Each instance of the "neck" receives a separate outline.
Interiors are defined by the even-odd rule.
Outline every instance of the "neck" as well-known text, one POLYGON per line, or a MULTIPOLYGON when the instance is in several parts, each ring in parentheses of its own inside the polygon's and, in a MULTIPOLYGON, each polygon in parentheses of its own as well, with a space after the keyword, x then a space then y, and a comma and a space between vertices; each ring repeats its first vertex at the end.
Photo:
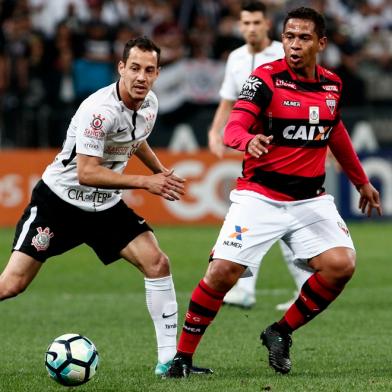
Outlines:
POLYGON ((120 79, 119 88, 119 93, 120 99, 128 109, 135 111, 137 111, 141 106, 144 100, 138 100, 131 97, 126 88, 122 79, 120 79))
POLYGON ((290 67, 293 72, 297 75, 297 77, 301 79, 314 80, 317 78, 316 66, 314 65, 311 66, 298 69, 292 68, 290 67))
POLYGON ((271 44, 271 40, 267 37, 265 37, 265 38, 256 43, 250 44, 251 43, 247 43, 247 45, 248 49, 251 54, 256 54, 261 52, 271 44))

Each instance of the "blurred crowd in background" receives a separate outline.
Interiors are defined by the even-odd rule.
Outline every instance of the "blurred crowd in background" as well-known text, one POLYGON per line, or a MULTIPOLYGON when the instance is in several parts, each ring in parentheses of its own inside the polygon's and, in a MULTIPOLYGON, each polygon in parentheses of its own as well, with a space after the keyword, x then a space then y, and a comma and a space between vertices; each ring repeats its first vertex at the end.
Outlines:
MULTIPOLYGON (((211 122, 213 110, 219 101, 218 91, 223 78, 225 61, 229 52, 243 44, 238 25, 241 0, 0 0, 0 17, 1 21, 0 40, 0 148, 61 146, 70 118, 80 102, 91 93, 117 79, 117 67, 125 42, 138 35, 146 35, 153 39, 162 50, 161 64, 162 70, 154 89, 160 100, 160 116, 173 124, 190 115, 195 115, 195 108, 211 107, 212 111, 200 111, 198 121, 211 122)), ((280 39, 282 21, 287 11, 298 6, 310 6, 323 13, 327 21, 329 46, 320 60, 323 65, 335 71, 345 82, 343 101, 344 106, 358 109, 391 105, 392 98, 392 0, 265 0, 273 25, 270 37, 280 39)))

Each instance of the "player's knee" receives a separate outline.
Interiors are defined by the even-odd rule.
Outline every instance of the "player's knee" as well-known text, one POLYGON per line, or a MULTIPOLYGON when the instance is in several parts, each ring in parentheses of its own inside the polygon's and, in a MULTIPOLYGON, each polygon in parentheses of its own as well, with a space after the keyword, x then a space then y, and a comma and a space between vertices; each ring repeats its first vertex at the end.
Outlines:
POLYGON ((355 253, 354 252, 350 252, 344 259, 342 263, 342 267, 341 274, 342 278, 346 280, 346 281, 350 280, 353 275, 355 271, 356 263, 355 253))
POLYGON ((329 273, 334 279, 338 284, 343 284, 343 285, 349 281, 353 275, 355 271, 355 254, 352 250, 347 250, 347 252, 343 252, 338 255, 334 257, 329 261, 328 266, 329 273))
POLYGON ((167 256, 167 255, 162 252, 158 252, 151 258, 151 262, 149 263, 148 270, 146 271, 148 276, 152 278, 156 278, 166 276, 170 274, 170 269, 169 260, 167 256))
POLYGON ((0 280, 0 301, 5 300, 9 298, 15 297, 26 289, 26 285, 21 281, 15 281, 9 282, 3 278, 1 279, 0 280))
POLYGON ((218 260, 214 260, 214 261, 210 263, 205 277, 205 281, 213 288, 219 291, 225 292, 229 290, 237 281, 240 274, 239 270, 241 267, 237 264, 231 262, 218 260))

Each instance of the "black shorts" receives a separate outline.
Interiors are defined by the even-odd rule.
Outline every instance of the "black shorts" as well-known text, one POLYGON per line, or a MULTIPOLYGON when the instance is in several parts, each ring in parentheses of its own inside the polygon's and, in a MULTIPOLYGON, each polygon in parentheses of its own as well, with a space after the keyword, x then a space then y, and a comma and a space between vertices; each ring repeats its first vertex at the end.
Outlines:
POLYGON ((106 210, 98 212, 87 212, 64 201, 54 194, 41 179, 33 190, 30 204, 26 208, 16 227, 13 249, 20 251, 43 263, 47 258, 61 254, 81 244, 85 243, 92 248, 103 263, 108 264, 120 258, 120 252, 126 245, 140 234, 147 231, 152 231, 151 227, 147 224, 143 218, 134 213, 122 200, 114 206, 106 210))

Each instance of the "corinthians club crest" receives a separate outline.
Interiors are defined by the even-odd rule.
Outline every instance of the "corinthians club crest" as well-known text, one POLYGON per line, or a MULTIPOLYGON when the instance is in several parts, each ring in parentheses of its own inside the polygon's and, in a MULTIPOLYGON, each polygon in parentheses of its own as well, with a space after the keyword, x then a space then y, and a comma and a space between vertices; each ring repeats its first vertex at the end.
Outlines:
POLYGON ((41 228, 43 227, 39 227, 35 230, 37 230, 38 234, 32 238, 32 243, 31 243, 37 250, 38 251, 43 251, 47 250, 50 244, 50 239, 55 235, 49 230, 51 229, 47 227, 44 229, 41 228))

